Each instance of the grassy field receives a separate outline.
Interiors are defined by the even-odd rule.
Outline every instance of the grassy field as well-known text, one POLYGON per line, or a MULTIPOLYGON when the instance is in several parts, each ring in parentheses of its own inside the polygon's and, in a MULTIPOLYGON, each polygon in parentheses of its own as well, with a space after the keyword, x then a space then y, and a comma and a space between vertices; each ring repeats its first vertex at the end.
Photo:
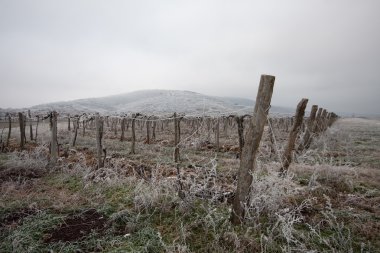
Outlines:
MULTIPOLYGON (((130 155, 130 131, 126 131, 126 141, 119 141, 120 132, 106 131, 104 145, 107 150, 105 168, 96 169, 95 148, 96 143, 93 130, 87 129, 84 137, 80 130, 76 147, 70 147, 70 141, 74 132, 68 132, 65 122, 59 124, 60 157, 58 165, 53 168, 47 167, 50 137, 48 123, 40 124, 37 142, 28 142, 25 151, 18 151, 18 128, 13 129, 10 152, 0 154, 0 252, 339 252, 380 252, 380 121, 361 119, 339 119, 335 124, 313 142, 311 148, 303 153, 296 155, 288 176, 284 178, 277 177, 281 165, 276 156, 267 151, 269 145, 267 136, 262 140, 249 202, 246 209, 247 218, 244 225, 234 226, 230 223, 231 201, 236 185, 236 173, 239 166, 237 155, 237 133, 231 129, 221 130, 221 152, 216 152, 213 142, 213 133, 210 137, 205 131, 194 132, 190 126, 184 126, 181 137, 181 161, 178 175, 176 165, 173 161, 173 135, 169 128, 159 129, 156 139, 150 144, 145 143, 145 129, 138 127, 136 154, 130 155)), ((279 129, 275 131, 278 153, 282 152, 287 136, 285 131, 279 129)))

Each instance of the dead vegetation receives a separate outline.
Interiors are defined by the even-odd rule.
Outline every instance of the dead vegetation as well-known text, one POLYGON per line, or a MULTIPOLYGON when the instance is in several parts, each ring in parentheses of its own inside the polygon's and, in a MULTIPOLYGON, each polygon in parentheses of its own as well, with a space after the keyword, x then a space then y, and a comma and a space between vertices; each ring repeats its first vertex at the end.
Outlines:
MULTIPOLYGON (((258 152, 257 169, 252 175, 253 181, 245 211, 246 215, 245 224, 233 227, 229 220, 231 204, 236 188, 236 174, 239 164, 238 132, 228 126, 226 131, 220 126, 220 142, 218 151, 213 138, 208 138, 207 123, 195 135, 193 126, 181 122, 181 153, 178 171, 173 158, 173 134, 168 128, 157 126, 156 139, 144 144, 147 129, 136 124, 135 154, 130 154, 131 131, 124 131, 124 141, 120 141, 120 132, 116 135, 114 130, 105 132, 102 143, 107 150, 103 168, 97 169, 95 128, 87 127, 85 136, 78 134, 75 147, 70 146, 74 129, 67 133, 67 123, 58 123, 58 157, 55 167, 46 167, 49 161, 49 127, 41 123, 37 141, 26 143, 23 151, 12 151, 0 155, 0 182, 1 186, 0 205, 0 252, 7 252, 72 252, 79 250, 86 252, 354 252, 379 252, 380 214, 380 184, 379 155, 380 128, 377 121, 340 119, 323 134, 314 138, 309 149, 294 155, 286 177, 277 177, 282 165, 278 155, 272 153, 267 127, 258 152)), ((274 127, 273 131, 277 153, 284 152, 288 132, 284 128, 274 127)), ((17 134, 15 130, 10 143, 17 143, 17 134)))

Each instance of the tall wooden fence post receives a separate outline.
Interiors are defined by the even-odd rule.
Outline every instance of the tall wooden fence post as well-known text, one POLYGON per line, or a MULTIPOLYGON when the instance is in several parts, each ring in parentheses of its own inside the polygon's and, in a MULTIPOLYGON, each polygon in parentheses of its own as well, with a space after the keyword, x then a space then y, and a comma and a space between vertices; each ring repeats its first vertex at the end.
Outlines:
POLYGON ((96 137, 97 147, 97 161, 98 159, 97 167, 98 169, 104 167, 104 160, 102 156, 103 152, 102 140, 103 136, 103 120, 98 113, 95 116, 96 137))
POLYGON ((308 120, 307 121, 306 127, 302 142, 301 143, 298 148, 298 151, 301 152, 305 149, 308 149, 310 146, 312 140, 312 136, 313 128, 315 123, 317 110, 318 110, 318 105, 313 105, 311 109, 310 115, 308 120))
POLYGON ((50 115, 51 133, 50 153, 50 165, 53 166, 57 163, 58 155, 58 149, 57 130, 57 113, 56 111, 52 111, 50 115))
POLYGON ((8 148, 11 136, 12 123, 12 119, 10 114, 8 114, 8 133, 6 145, 8 148))
POLYGON ((33 130, 32 125, 33 121, 32 123, 31 111, 29 109, 28 111, 28 115, 29 125, 30 139, 31 141, 35 140, 33 138, 33 130))
POLYGON ((125 135, 125 125, 126 119, 124 116, 121 121, 121 134, 120 141, 124 141, 125 135))
POLYGON ((71 131, 71 121, 70 114, 68 114, 68 131, 71 131))
POLYGON ((35 117, 37 118, 36 122, 35 135, 35 139, 37 143, 38 130, 39 122, 39 120, 40 116, 38 115, 35 117))
POLYGON ((20 149, 23 149, 25 144, 26 139, 25 136, 25 120, 24 120, 25 118, 23 114, 24 113, 19 112, 18 115, 19 119, 20 135, 20 149))
POLYGON ((179 137, 179 126, 177 115, 178 114, 174 113, 174 136, 175 134, 174 143, 175 147, 174 154, 174 162, 177 163, 178 163, 180 159, 179 154, 179 141, 180 143, 179 137))
POLYGON ((77 136, 78 132, 79 124, 79 117, 75 117, 73 124, 74 122, 74 134, 72 142, 72 147, 75 147, 76 143, 77 136))
POLYGON ((256 156, 266 122, 272 96, 275 79, 275 76, 266 75, 262 75, 261 78, 257 95, 253 116, 250 121, 249 126, 245 135, 245 143, 243 147, 237 181, 237 187, 232 206, 231 221, 234 224, 240 224, 244 218, 244 207, 248 201, 250 189, 252 182, 252 177, 251 172, 253 172, 255 168, 255 164, 256 156))
POLYGON ((286 175, 287 171, 292 160, 292 153, 294 149, 296 140, 298 135, 298 133, 302 124, 305 112, 305 109, 307 105, 308 101, 308 99, 303 98, 299 103, 297 106, 295 117, 292 128, 289 134, 289 139, 282 157, 282 166, 280 170, 282 176, 286 175))
POLYGON ((215 133, 215 139, 216 147, 216 151, 219 152, 220 148, 220 139, 219 141, 220 137, 220 118, 218 117, 216 118, 215 133))
POLYGON ((131 124, 132 136, 131 151, 131 154, 135 154, 135 143, 136 139, 135 130, 135 124, 136 114, 132 114, 132 120, 131 124))
POLYGON ((149 144, 150 144, 150 132, 151 124, 150 117, 148 117, 146 123, 146 143, 149 144))

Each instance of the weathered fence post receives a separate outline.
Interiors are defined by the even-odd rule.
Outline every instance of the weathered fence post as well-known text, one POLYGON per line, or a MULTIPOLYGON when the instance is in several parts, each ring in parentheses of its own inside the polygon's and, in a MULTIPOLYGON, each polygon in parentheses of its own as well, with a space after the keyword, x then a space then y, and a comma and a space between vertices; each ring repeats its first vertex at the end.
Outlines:
POLYGON ((97 147, 97 158, 98 162, 97 167, 98 169, 104 167, 104 160, 102 156, 103 150, 102 144, 103 132, 103 120, 100 116, 98 112, 95 116, 96 137, 97 147))
POLYGON ((68 131, 71 131, 71 123, 70 114, 68 114, 68 131))
POLYGON ((20 112, 18 114, 19 119, 20 133, 20 149, 23 149, 25 144, 26 139, 25 136, 25 123, 24 119, 25 119, 24 115, 20 112))
POLYGON ((83 129, 82 134, 83 138, 85 135, 85 131, 86 125, 85 127, 86 122, 84 118, 82 121, 82 131, 83 129))
POLYGON ((150 144, 150 130, 151 124, 150 117, 147 117, 146 126, 146 143, 149 144, 150 144))
POLYGON ((220 138, 220 118, 218 117, 216 118, 215 133, 215 139, 216 147, 216 151, 219 152, 220 148, 220 143, 219 138, 220 140, 219 136, 220 138))
POLYGON ((37 143, 38 129, 40 117, 38 114, 36 117, 37 118, 36 122, 35 135, 35 139, 37 143))
POLYGON ((77 137, 79 125, 79 117, 76 117, 74 120, 74 136, 72 142, 72 147, 75 147, 77 137))
POLYGON ((245 115, 241 116, 236 116, 234 117, 237 124, 239 140, 239 158, 241 157, 242 149, 244 145, 244 118, 248 116, 249 115, 245 115))
POLYGON ((275 141, 274 133, 273 128, 273 120, 272 118, 268 118, 268 133, 270 141, 270 157, 277 154, 277 149, 275 141))
POLYGON ((321 125, 320 132, 324 132, 327 128, 327 113, 328 113, 326 109, 325 108, 322 112, 321 119, 321 125))
POLYGON ((289 139, 282 157, 282 166, 280 170, 280 172, 282 176, 286 175, 287 171, 292 160, 292 153, 294 149, 296 140, 304 117, 305 111, 308 101, 308 99, 303 98, 299 103, 297 106, 295 117, 292 128, 289 134, 289 139))
POLYGON ((120 141, 124 141, 125 135, 125 125, 126 119, 124 116, 121 121, 121 134, 120 141))
POLYGON ((252 182, 252 175, 250 174, 255 168, 255 163, 257 151, 261 140, 269 109, 275 80, 275 76, 263 75, 262 74, 256 99, 256 103, 253 116, 249 123, 250 123, 245 136, 245 143, 243 147, 237 181, 237 187, 232 206, 231 221, 234 224, 240 224, 244 218, 244 207, 247 203, 252 182))
POLYGON ((179 128, 179 121, 175 112, 174 115, 174 132, 175 136, 174 141, 175 148, 174 153, 174 162, 177 163, 178 163, 180 159, 179 148, 180 137, 179 128))
POLYGON ((135 143, 136 139, 135 132, 135 124, 136 114, 132 114, 131 131, 132 129, 132 137, 131 150, 131 154, 135 154, 135 143))
POLYGON ((28 114, 29 126, 30 136, 30 140, 33 141, 33 135, 32 122, 33 124, 31 116, 31 112, 32 111, 28 110, 28 114))
POLYGON ((155 141, 156 139, 156 130, 157 122, 157 118, 154 118, 153 124, 152 127, 152 140, 155 141))
POLYGON ((312 135, 313 127, 315 123, 316 114, 318 109, 318 105, 313 105, 311 109, 310 115, 308 120, 307 121, 306 127, 302 142, 301 143, 298 148, 298 151, 301 152, 305 149, 308 149, 310 146, 312 139, 312 135))
POLYGON ((57 113, 58 112, 54 111, 50 113, 50 117, 51 133, 50 153, 50 160, 49 162, 51 166, 54 166, 56 164, 58 157, 58 149, 57 130, 57 113))
POLYGON ((8 114, 8 133, 6 145, 8 148, 11 136, 12 122, 11 116, 12 115, 8 114))

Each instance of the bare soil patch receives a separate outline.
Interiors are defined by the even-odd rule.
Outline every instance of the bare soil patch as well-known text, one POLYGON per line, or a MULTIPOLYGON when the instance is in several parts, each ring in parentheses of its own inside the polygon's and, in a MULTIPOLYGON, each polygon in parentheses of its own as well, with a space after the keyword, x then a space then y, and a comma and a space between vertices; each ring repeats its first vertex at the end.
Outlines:
POLYGON ((49 231, 45 238, 44 242, 47 243, 62 241, 63 242, 77 241, 87 236, 92 232, 101 233, 106 230, 106 223, 107 219, 103 215, 99 213, 94 209, 90 209, 82 213, 69 215, 60 226, 51 231, 49 231))

